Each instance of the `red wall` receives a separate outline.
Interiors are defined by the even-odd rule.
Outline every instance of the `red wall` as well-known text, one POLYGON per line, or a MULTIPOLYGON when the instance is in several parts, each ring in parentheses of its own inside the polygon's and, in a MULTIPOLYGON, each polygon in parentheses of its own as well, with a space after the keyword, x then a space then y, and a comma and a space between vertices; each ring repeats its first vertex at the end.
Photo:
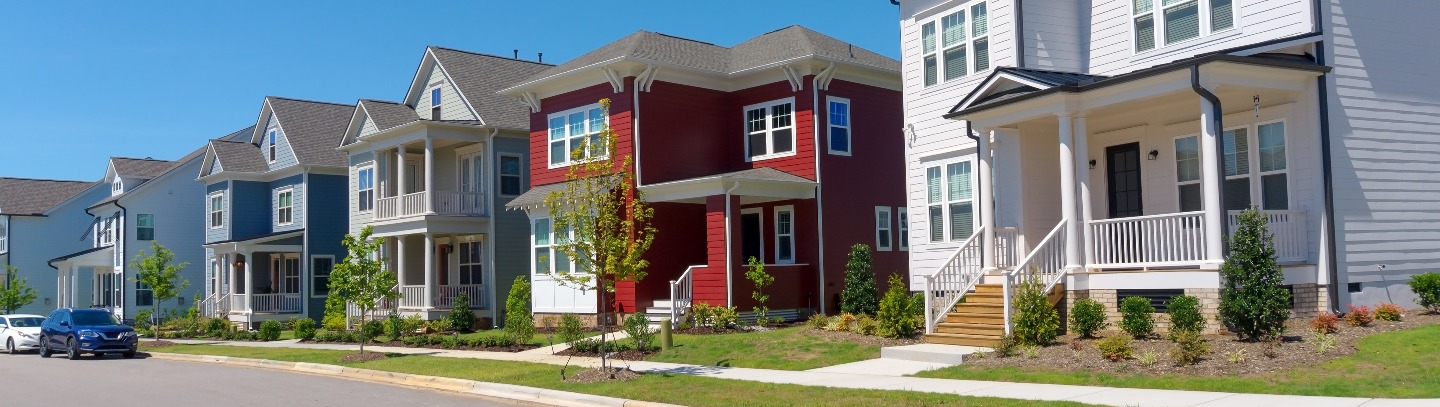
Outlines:
MULTIPOLYGON (((765 271, 775 278, 775 283, 764 291, 770 296, 766 306, 773 309, 818 307, 818 289, 817 282, 818 256, 817 213, 815 199, 768 202, 761 204, 744 205, 744 209, 759 208, 762 220, 763 251, 767 264, 775 263, 776 251, 775 208, 779 206, 793 206, 794 216, 795 261, 793 265, 768 265, 765 271)), ((737 247, 732 251, 734 264, 733 277, 734 281, 733 298, 741 311, 749 311, 758 303, 751 297, 755 287, 745 276, 748 260, 742 257, 740 245, 741 234, 738 221, 732 232, 737 247)), ((736 209, 734 217, 739 218, 742 209, 736 209)))
POLYGON ((652 222, 657 231, 647 258, 650 262, 646 276, 639 283, 623 282, 617 285, 617 297, 621 311, 628 312, 635 310, 641 311, 653 305, 652 300, 670 298, 669 282, 679 277, 688 266, 708 264, 708 256, 705 204, 663 203, 651 203, 655 215, 652 222))
POLYGON ((815 147, 813 129, 813 111, 812 92, 810 88, 811 76, 807 76, 802 79, 807 85, 804 90, 792 91, 789 83, 784 81, 740 90, 732 94, 730 113, 733 118, 734 125, 731 138, 735 141, 734 154, 735 170, 768 167, 777 169, 812 180, 815 180, 815 147), (744 106, 767 102, 794 96, 795 151, 796 155, 753 162, 745 162, 744 139, 744 106))
MULTIPOLYGON (((593 104, 604 98, 611 98, 609 125, 616 134, 616 142, 617 158, 632 154, 631 119, 633 100, 628 92, 615 93, 609 84, 602 84, 543 99, 541 104, 542 112, 530 114, 530 122, 531 186, 535 186, 563 182, 569 167, 549 169, 548 115, 553 113, 593 104)), ((633 78, 627 78, 627 90, 633 78)))
POLYGON ((652 184, 704 176, 732 171, 734 161, 742 152, 733 143, 739 139, 740 124, 743 118, 739 112, 729 112, 729 94, 724 92, 660 81, 652 83, 651 92, 642 92, 640 97, 641 183, 652 184))

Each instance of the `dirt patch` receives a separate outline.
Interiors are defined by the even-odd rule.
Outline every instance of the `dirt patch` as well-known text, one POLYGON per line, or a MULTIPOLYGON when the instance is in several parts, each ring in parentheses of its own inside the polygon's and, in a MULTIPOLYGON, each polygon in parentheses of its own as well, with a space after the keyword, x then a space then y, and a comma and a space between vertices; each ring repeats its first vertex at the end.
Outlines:
POLYGON ((1022 350, 1014 356, 1002 358, 990 354, 965 361, 966 366, 1006 366, 1042 370, 1099 372, 1131 374, 1161 374, 1203 376, 1254 376, 1314 365, 1356 353, 1355 343, 1370 335, 1440 323, 1440 315, 1430 315, 1412 311, 1405 314, 1405 320, 1397 322, 1376 321, 1367 327, 1354 327, 1342 323, 1339 332, 1333 335, 1334 347, 1321 354, 1321 345, 1310 332, 1308 319, 1293 319, 1287 322, 1287 332, 1280 343, 1248 342, 1238 341, 1234 335, 1204 335, 1212 351, 1196 364, 1176 367, 1169 354, 1175 343, 1162 338, 1133 341, 1134 358, 1116 362, 1105 359, 1095 347, 1096 339, 1083 339, 1068 335, 1058 338, 1057 343, 1029 354, 1022 350), (1141 360, 1146 353, 1155 354, 1157 362, 1147 365, 1141 360))
POLYGON ((610 368, 609 371, 598 369, 590 369, 579 372, 566 378, 565 381, 575 383, 623 382, 641 377, 639 373, 633 371, 627 368, 610 368))
POLYGON ((377 352, 364 352, 366 353, 347 354, 338 360, 343 363, 347 363, 364 362, 385 359, 389 357, 386 354, 377 352))
POLYGON ((802 334, 837 342, 847 342, 884 347, 899 346, 916 344, 924 342, 919 338, 889 338, 878 336, 867 335, 845 331, 832 331, 812 329, 802 330, 802 334))
POLYGON ((141 341, 138 346, 140 348, 158 348, 178 345, 177 343, 163 340, 156 341, 152 340, 153 341, 141 341))

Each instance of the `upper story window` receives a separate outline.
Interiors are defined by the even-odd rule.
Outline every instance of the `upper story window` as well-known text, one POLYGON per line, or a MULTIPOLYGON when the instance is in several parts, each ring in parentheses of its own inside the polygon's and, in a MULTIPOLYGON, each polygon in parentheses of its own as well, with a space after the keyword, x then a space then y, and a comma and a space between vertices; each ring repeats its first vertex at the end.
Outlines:
POLYGON ((746 142, 747 157, 751 161, 794 155, 795 137, 793 114, 794 98, 788 98, 781 100, 748 106, 744 107, 747 133, 746 142))
POLYGON ((277 159, 276 132, 272 130, 268 132, 267 140, 268 148, 268 158, 270 162, 274 163, 277 159))
POLYGON ((285 188, 278 191, 276 195, 276 220, 279 225, 288 225, 293 224, 293 188, 285 188))
POLYGON ((828 113, 827 117, 828 123, 829 153, 839 155, 850 155, 852 152, 850 103, 848 99, 833 97, 828 97, 828 113))
POLYGON ((374 168, 371 166, 366 166, 359 169, 356 176, 357 180, 357 190, 356 194, 357 204, 357 210, 360 212, 367 212, 372 210, 374 203, 374 168))
POLYGON ((982 72, 990 69, 987 4, 983 0, 976 3, 922 24, 921 33, 924 86, 931 86, 944 81, 963 77, 970 74, 982 72))
POLYGON ((942 242, 946 240, 945 228, 949 228, 949 240, 956 241, 968 238, 973 232, 973 193, 971 173, 971 162, 963 161, 939 166, 934 166, 926 168, 927 180, 927 205, 931 242, 942 242))
POLYGON ((431 120, 441 120, 442 107, 441 106, 441 97, 442 93, 440 88, 433 88, 430 93, 431 101, 431 120))
POLYGON ((562 167, 592 159, 603 159, 608 153, 606 146, 602 145, 600 135, 608 119, 598 103, 549 115, 548 119, 549 127, 548 132, 549 168, 562 167), (581 149, 588 144, 589 149, 581 149))
POLYGON ((117 177, 112 182, 112 195, 118 195, 123 192, 123 182, 121 178, 117 177))
POLYGON ((9 216, 0 216, 0 253, 8 253, 8 224, 9 216))
POLYGON ((225 203, 224 192, 217 192, 209 195, 208 200, 207 210, 209 218, 209 226, 211 229, 224 227, 225 203))
POLYGON ((1155 48, 1197 38, 1203 35, 1234 28, 1235 24, 1233 0, 1132 0, 1134 43, 1136 52, 1144 52, 1155 48))
POLYGON ((518 196, 522 191, 522 174, 521 157, 514 155, 501 155, 499 158, 499 167, 497 172, 499 177, 499 191, 500 195, 511 196, 518 196))
POLYGON ((108 246, 113 245, 115 236, 114 229, 115 223, 114 218, 104 218, 100 224, 100 228, 97 232, 97 244, 100 246, 108 246))
POLYGON ((137 214, 136 219, 136 240, 141 241, 150 241, 154 240, 155 226, 153 214, 137 214))

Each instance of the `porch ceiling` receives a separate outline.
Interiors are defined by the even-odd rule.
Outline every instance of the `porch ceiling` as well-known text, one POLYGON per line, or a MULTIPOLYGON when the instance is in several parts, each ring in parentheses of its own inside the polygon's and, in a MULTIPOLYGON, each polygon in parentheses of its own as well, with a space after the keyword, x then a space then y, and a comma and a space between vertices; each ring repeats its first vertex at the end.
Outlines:
POLYGON ((66 271, 68 266, 91 267, 105 267, 112 266, 114 255, 114 246, 104 246, 106 247, 93 248, 71 254, 50 260, 49 263, 56 266, 61 272, 66 271))

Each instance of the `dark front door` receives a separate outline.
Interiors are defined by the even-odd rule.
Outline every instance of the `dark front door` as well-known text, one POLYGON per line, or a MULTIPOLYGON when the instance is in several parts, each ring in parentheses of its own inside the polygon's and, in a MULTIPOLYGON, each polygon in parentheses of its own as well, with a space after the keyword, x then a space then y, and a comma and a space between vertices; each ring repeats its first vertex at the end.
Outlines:
POLYGON ((746 262, 752 257, 759 259, 763 262, 762 243, 762 225, 761 214, 757 213, 741 214, 742 264, 746 262))
POLYGON ((1130 143, 1106 148, 1108 207, 1108 218, 1118 218, 1139 216, 1143 215, 1141 196, 1141 188, 1140 149, 1138 143, 1130 143))

